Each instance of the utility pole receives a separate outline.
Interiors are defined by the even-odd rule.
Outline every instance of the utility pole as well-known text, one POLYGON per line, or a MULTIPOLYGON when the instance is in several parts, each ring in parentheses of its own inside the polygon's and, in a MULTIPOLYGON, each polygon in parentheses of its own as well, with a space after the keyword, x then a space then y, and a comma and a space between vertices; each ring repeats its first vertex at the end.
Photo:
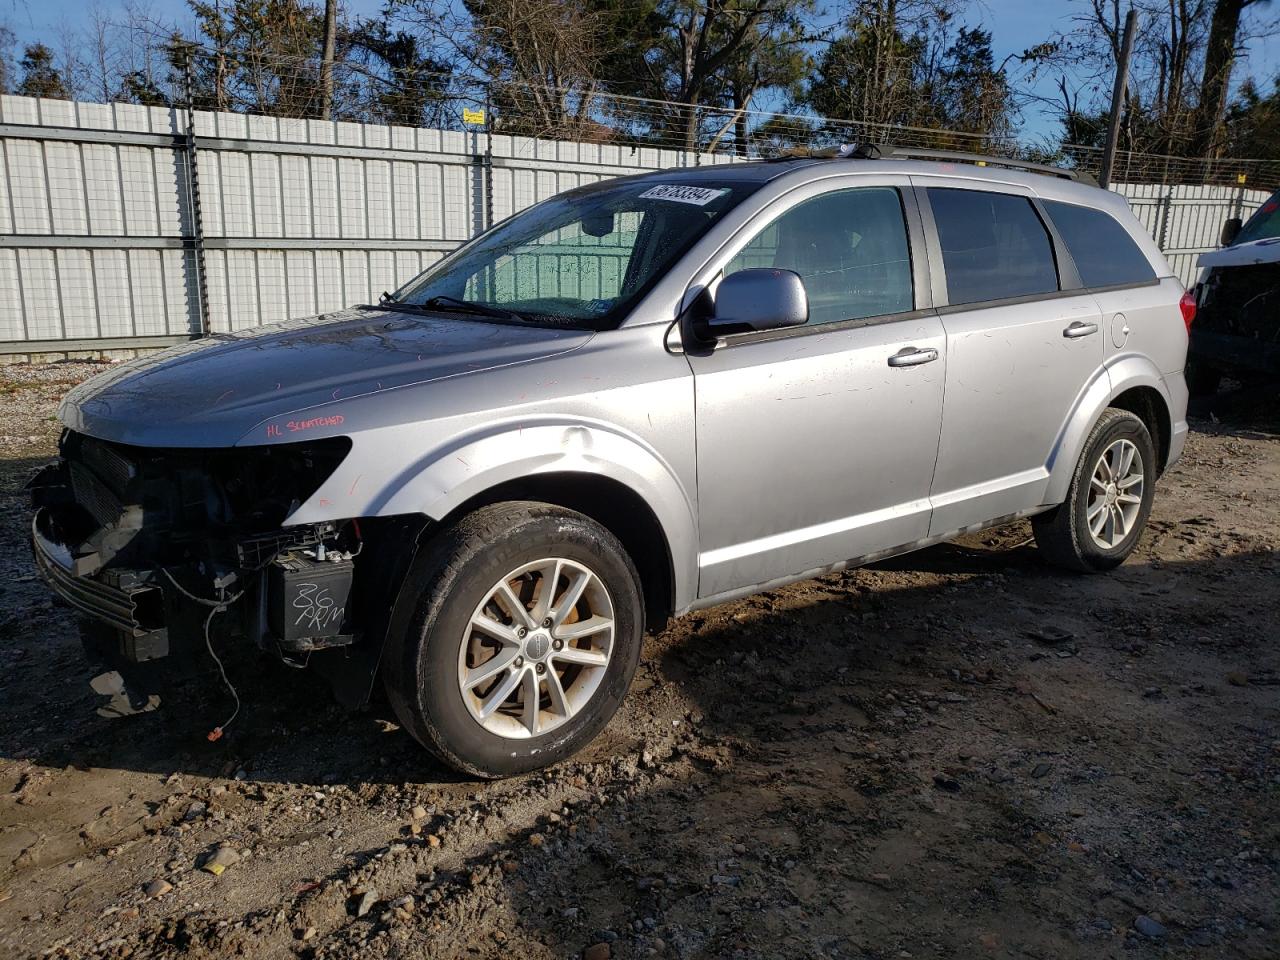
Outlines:
POLYGON ((333 120, 334 86, 333 69, 336 50, 336 28, 337 0, 325 0, 325 28, 321 67, 322 105, 322 119, 333 120))
POLYGON ((221 0, 215 0, 215 11, 217 23, 216 50, 215 61, 214 108, 218 111, 228 111, 226 96, 226 58, 225 54, 227 35, 227 30, 222 15, 221 0))
POLYGON ((1098 185, 1105 189, 1109 186, 1113 169, 1128 82, 1129 68, 1137 23, 1137 11, 1131 7, 1126 16, 1122 45, 1116 73, 1111 107, 1098 185))

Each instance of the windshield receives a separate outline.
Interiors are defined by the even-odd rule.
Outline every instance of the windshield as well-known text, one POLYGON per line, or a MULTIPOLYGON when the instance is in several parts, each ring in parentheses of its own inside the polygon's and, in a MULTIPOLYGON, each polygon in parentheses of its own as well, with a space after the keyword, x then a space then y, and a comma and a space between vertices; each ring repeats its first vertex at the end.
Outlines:
POLYGON ((1280 190, 1269 198, 1247 221, 1231 245, 1235 245, 1280 236, 1280 190))
POLYGON ((549 199, 502 223, 453 256, 406 284, 391 301, 396 304, 453 312, 474 318, 606 329, 617 326, 631 308, 684 252, 716 221, 759 186, 755 183, 731 182, 664 183, 650 180, 584 188, 549 199))

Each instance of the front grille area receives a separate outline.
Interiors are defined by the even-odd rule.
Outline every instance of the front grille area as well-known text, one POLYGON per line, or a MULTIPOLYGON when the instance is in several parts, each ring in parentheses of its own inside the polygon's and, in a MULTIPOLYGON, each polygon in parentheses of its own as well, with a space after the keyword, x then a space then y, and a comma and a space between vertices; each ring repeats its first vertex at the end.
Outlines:
POLYGON ((118 497, 99 476, 82 463, 73 461, 69 464, 72 489, 76 502, 86 510, 100 525, 105 526, 118 520, 123 510, 123 505, 118 497))
POLYGON ((130 482, 137 474, 136 466, 117 449, 102 441, 89 437, 82 437, 80 441, 80 455, 85 465, 91 470, 117 495, 122 495, 130 482))
POLYGON ((133 483, 138 474, 138 468, 128 456, 114 445, 84 435, 67 432, 62 445, 62 454, 68 465, 72 491, 76 502, 86 510, 99 525, 105 526, 116 522, 121 516, 133 483))

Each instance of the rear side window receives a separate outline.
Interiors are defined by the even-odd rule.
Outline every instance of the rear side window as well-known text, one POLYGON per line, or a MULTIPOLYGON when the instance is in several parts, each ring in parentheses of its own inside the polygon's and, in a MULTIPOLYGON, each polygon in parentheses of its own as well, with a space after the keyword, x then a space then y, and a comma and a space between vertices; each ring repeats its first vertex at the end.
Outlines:
POLYGON ((1051 240, 1031 201, 1021 196, 950 188, 928 188, 927 192, 941 245, 949 303, 955 305, 1055 292, 1060 288, 1051 240))
POLYGON ((1156 275, 1149 262, 1124 228, 1110 215, 1100 210, 1064 202, 1047 200, 1042 202, 1075 263, 1083 284, 1089 288, 1120 284, 1137 284, 1154 280, 1156 275))

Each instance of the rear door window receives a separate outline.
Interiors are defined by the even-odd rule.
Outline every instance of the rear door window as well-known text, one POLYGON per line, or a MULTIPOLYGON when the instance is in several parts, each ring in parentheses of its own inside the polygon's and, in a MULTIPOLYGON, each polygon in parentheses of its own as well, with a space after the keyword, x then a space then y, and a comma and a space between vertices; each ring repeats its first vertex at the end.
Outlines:
POLYGON ((1066 202, 1045 200, 1043 204, 1073 260, 1085 286, 1092 287, 1125 284, 1140 284, 1154 280, 1156 275, 1150 263, 1121 224, 1104 211, 1066 202))
POLYGON ((941 247, 949 304, 956 305, 1050 293, 1059 290, 1058 274, 1050 236, 1030 200, 1018 195, 950 188, 927 188, 927 192, 941 247))

